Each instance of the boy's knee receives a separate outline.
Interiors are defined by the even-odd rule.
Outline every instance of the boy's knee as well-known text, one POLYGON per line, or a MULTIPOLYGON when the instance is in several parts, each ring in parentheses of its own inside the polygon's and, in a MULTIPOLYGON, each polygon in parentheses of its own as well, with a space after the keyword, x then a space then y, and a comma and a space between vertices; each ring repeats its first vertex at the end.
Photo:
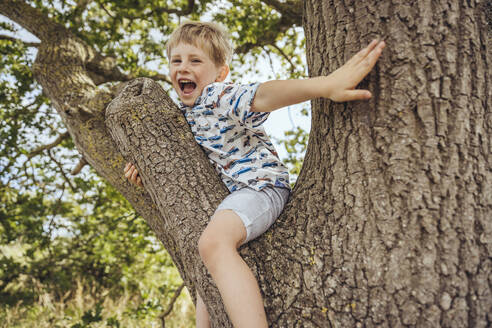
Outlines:
POLYGON ((223 210, 217 212, 211 220, 209 224, 200 237, 198 243, 198 249, 201 259, 207 267, 211 264, 215 263, 215 259, 220 259, 222 255, 226 255, 230 252, 234 252, 240 244, 246 237, 246 229, 239 216, 231 210, 223 210))
POLYGON ((214 253, 216 253, 220 247, 220 243, 216 235, 215 235, 210 231, 206 229, 202 234, 199 239, 198 244, 198 248, 200 256, 203 262, 206 262, 213 257, 214 253))

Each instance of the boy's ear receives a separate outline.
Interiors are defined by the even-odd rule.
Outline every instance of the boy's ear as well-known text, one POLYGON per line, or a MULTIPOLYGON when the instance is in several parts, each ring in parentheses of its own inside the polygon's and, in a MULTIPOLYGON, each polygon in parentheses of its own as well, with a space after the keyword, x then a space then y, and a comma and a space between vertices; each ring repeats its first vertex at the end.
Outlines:
POLYGON ((229 73, 229 66, 227 65, 223 65, 220 69, 219 74, 216 79, 216 82, 223 82, 226 78, 229 73))

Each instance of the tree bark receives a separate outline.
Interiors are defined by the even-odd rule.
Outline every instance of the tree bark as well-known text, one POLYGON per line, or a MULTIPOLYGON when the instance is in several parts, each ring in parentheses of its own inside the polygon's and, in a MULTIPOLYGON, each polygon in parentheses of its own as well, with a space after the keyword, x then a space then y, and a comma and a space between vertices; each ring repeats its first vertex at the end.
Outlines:
MULTIPOLYGON (((388 45, 377 66, 361 86, 374 92, 371 101, 337 105, 326 100, 313 101, 312 111, 313 123, 303 169, 286 208, 276 223, 266 234, 242 248, 240 252, 259 280, 270 325, 274 327, 389 327, 408 326, 431 327, 486 327, 492 324, 491 266, 492 238, 491 96, 490 43, 483 7, 479 2, 383 1, 346 2, 305 0, 304 24, 310 76, 329 74, 375 36, 384 38, 388 45)), ((147 221, 171 255, 190 291, 198 290, 206 303, 215 327, 230 327, 218 293, 200 260, 196 248, 198 238, 217 205, 227 192, 193 137, 181 113, 157 84, 147 79, 132 80, 116 98, 116 91, 96 86, 85 64, 97 56, 92 48, 58 26, 56 33, 47 32, 40 45, 34 69, 37 79, 64 121, 78 149, 97 172, 118 189, 147 221), (121 175, 126 160, 135 162, 142 176, 145 190, 131 187, 121 175)), ((26 4, 7 0, 0 3, 0 12, 10 17, 17 17, 11 7, 26 4)), ((35 9, 22 24, 48 18, 35 9)))
MULTIPOLYGON (((361 86, 374 92, 370 103, 336 104, 321 100, 313 101, 313 124, 303 170, 299 178, 296 197, 318 198, 314 204, 324 202, 329 210, 324 213, 326 228, 321 230, 316 223, 312 231, 323 231, 324 248, 322 252, 327 265, 315 288, 332 287, 332 294, 324 299, 327 310, 340 327, 373 326, 485 327, 491 325, 492 302, 491 287, 492 214, 491 135, 491 70, 490 35, 487 31, 483 5, 476 1, 367 1, 361 2, 307 1, 305 7, 305 26, 309 71, 312 76, 326 74, 339 66, 374 37, 384 38, 388 45, 375 69, 361 86), (301 186, 307 186, 305 196, 300 195, 301 186)), ((324 212, 317 210, 311 217, 322 217, 324 212)))

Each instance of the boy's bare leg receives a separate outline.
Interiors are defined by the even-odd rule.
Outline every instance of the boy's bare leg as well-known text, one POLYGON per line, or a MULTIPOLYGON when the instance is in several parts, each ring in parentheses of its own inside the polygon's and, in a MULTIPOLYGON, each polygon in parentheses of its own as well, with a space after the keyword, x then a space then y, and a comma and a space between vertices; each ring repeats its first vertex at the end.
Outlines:
POLYGON ((197 296, 196 309, 196 328, 209 328, 210 326, 209 315, 206 307, 202 299, 198 293, 195 295, 197 296))
POLYGON ((199 249, 202 260, 212 276, 219 290, 227 312, 235 328, 250 327, 267 328, 268 325, 261 295, 257 281, 250 269, 238 253, 237 248, 246 239, 246 230, 242 221, 238 215, 231 210, 222 210, 217 212, 201 236, 199 242, 199 249))

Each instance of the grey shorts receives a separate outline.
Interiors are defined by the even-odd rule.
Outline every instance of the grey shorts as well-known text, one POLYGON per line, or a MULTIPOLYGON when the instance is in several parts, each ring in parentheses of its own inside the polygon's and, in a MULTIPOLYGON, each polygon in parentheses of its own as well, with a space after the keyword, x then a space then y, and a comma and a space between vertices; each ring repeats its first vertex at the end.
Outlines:
POLYGON ((228 209, 232 210, 240 217, 243 222, 247 232, 246 240, 242 243, 244 244, 256 238, 268 230, 268 229, 275 221, 281 213, 288 199, 290 192, 288 188, 272 187, 266 187, 259 191, 253 189, 248 187, 245 187, 228 195, 222 202, 215 211, 228 209))

